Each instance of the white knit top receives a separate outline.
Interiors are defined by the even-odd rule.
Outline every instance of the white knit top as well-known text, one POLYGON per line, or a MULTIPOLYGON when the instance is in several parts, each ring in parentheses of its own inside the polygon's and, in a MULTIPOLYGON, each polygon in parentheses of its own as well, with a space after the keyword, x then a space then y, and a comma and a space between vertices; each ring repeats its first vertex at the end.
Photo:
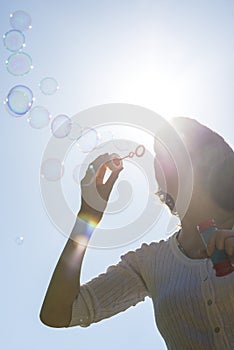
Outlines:
POLYGON ((89 282, 81 286, 80 293, 73 303, 72 318, 69 327, 79 325, 84 327, 125 310, 143 300, 147 296, 151 297, 154 307, 156 324, 169 349, 178 350, 205 350, 213 349, 221 350, 234 350, 234 273, 223 277, 216 277, 210 259, 191 259, 187 257, 180 251, 174 234, 168 240, 157 243, 145 244, 135 251, 131 251, 122 256, 120 261, 117 265, 109 267, 106 273, 100 275, 89 282))

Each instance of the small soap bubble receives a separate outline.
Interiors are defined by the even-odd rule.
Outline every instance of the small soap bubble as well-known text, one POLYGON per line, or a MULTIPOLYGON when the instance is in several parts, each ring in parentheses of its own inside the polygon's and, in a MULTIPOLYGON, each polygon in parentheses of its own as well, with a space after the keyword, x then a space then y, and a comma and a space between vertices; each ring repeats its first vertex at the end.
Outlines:
POLYGON ((84 128, 82 132, 82 136, 80 137, 76 143, 79 148, 83 153, 87 153, 92 151, 93 150, 97 147, 99 141, 98 134, 96 130, 92 128, 84 128))
POLYGON ((64 173, 64 166, 60 160, 55 158, 51 158, 44 161, 41 166, 41 177, 53 182, 58 181, 61 179, 64 173))
POLYGON ((30 110, 34 100, 32 91, 26 86, 22 85, 15 85, 9 92, 6 98, 5 99, 4 104, 6 105, 8 112, 15 116, 19 117, 24 115, 30 110))
POLYGON ((21 10, 18 10, 11 14, 10 15, 10 24, 12 28, 22 31, 24 31, 32 28, 32 20, 30 15, 26 12, 21 10))
POLYGON ((72 122, 70 118, 66 115, 57 115, 59 116, 55 117, 51 124, 51 131, 54 136, 58 138, 63 138, 68 136, 71 130, 72 126, 72 122))
POLYGON ((6 61, 6 66, 9 73, 16 76, 22 76, 30 72, 31 69, 33 69, 32 60, 31 56, 23 52, 18 52, 11 55, 10 55, 6 61))
POLYGON ((75 141, 79 139, 81 137, 82 133, 82 128, 79 124, 75 122, 71 122, 71 128, 70 132, 68 136, 68 138, 75 141))
POLYGON ((22 245, 24 242, 24 237, 23 236, 19 236, 15 238, 15 243, 18 245, 22 245))
POLYGON ((3 41, 4 45, 9 51, 16 52, 20 50, 24 47, 25 47, 25 37, 23 33, 21 31, 17 30, 11 30, 9 31, 3 35, 3 41))
POLYGON ((46 95, 51 95, 55 93, 59 88, 58 82, 52 77, 46 77, 39 83, 39 87, 42 93, 46 95))
POLYGON ((51 116, 49 112, 45 107, 41 106, 35 106, 30 110, 28 119, 26 120, 28 121, 30 126, 36 129, 41 129, 45 127, 49 124, 51 116))

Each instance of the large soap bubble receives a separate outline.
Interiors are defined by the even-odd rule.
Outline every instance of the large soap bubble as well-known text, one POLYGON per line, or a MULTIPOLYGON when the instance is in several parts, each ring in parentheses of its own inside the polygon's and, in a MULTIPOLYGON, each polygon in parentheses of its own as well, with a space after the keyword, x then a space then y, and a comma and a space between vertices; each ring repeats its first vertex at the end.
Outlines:
POLYGON ((9 56, 7 60, 6 61, 6 66, 9 73, 16 76, 22 76, 28 73, 33 69, 32 60, 31 56, 24 52, 18 52, 9 56))
POLYGON ((72 122, 71 124, 71 128, 70 132, 68 136, 69 139, 72 140, 76 141, 81 137, 82 133, 82 129, 80 125, 76 122, 72 122))
POLYGON ((24 31, 32 28, 32 20, 30 15, 26 12, 21 10, 18 10, 13 13, 10 14, 10 24, 12 28, 22 31, 24 31))
POLYGON ((62 114, 54 118, 51 124, 51 131, 53 135, 57 138, 63 138, 69 135, 70 132, 72 128, 72 122, 70 118, 66 115, 62 115, 62 114))
POLYGON ((51 116, 49 112, 45 107, 41 106, 35 106, 30 110, 28 118, 29 125, 33 128, 37 129, 41 129, 45 127, 49 124, 51 116))
POLYGON ((81 136, 77 141, 76 143, 80 150, 84 153, 88 153, 95 149, 97 147, 99 140, 99 138, 97 130, 93 128, 85 128, 82 130, 82 134, 81 136))
POLYGON ((25 37, 23 33, 21 31, 17 30, 10 30, 3 35, 3 41, 5 48, 12 52, 16 52, 20 50, 24 47, 25 47, 25 37))
POLYGON ((31 90, 31 89, 26 86, 22 85, 17 85, 10 89, 10 90, 4 102, 9 113, 15 116, 19 117, 24 115, 30 110, 34 100, 33 94, 31 90))
POLYGON ((64 166, 62 162, 58 159, 54 158, 49 158, 44 161, 41 166, 41 177, 46 179, 48 181, 54 182, 59 181, 62 177, 64 173, 64 166))

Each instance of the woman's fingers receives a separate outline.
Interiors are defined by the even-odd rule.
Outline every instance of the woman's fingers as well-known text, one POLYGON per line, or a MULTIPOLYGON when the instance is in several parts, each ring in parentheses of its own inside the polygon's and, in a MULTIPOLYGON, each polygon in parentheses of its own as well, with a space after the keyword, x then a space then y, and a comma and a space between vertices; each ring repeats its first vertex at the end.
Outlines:
POLYGON ((94 181, 96 178, 98 176, 100 180, 103 179, 104 174, 106 160, 107 162, 109 158, 109 154, 107 153, 106 153, 99 156, 91 163, 89 165, 87 168, 86 173, 84 177, 81 181, 81 185, 87 186, 94 182, 94 181), (103 169, 103 173, 102 174, 101 169, 103 169))
POLYGON ((227 239, 226 237, 225 244, 225 250, 228 256, 230 257, 234 257, 234 237, 228 237, 227 239))
MULTIPOLYGON (((98 186, 99 185, 103 184, 103 180, 107 169, 107 165, 110 160, 112 160, 114 154, 104 153, 106 154, 101 155, 94 160, 89 166, 87 169, 85 179, 89 178, 88 179, 88 180, 96 178, 96 182, 98 186)), ((122 163, 120 163, 120 167, 114 166, 110 169, 112 172, 107 182, 107 184, 106 188, 110 188, 112 183, 116 180, 117 176, 122 169, 122 163)))
POLYGON ((102 165, 106 163, 109 159, 110 156, 109 153, 104 153, 106 154, 103 154, 99 156, 91 163, 93 166, 95 170, 96 173, 102 165))
POLYGON ((96 180, 97 184, 102 184, 103 182, 104 177, 106 172, 106 164, 104 163, 101 165, 100 165, 96 173, 96 180))
POLYGON ((122 163, 120 167, 113 168, 109 177, 105 183, 103 181, 106 173, 107 167, 106 163, 112 159, 113 154, 106 153, 96 158, 89 166, 84 177, 81 182, 82 194, 83 208, 85 208, 91 212, 95 213, 95 211, 99 212, 103 212, 105 209, 112 189, 118 177, 119 173, 123 170, 122 163))
POLYGON ((214 231, 208 242, 207 247, 207 253, 210 257, 214 251, 215 247, 220 250, 225 250, 226 252, 229 256, 233 256, 234 252, 234 230, 217 230, 215 231, 214 231))
POLYGON ((120 168, 115 170, 113 170, 105 184, 106 188, 108 193, 110 194, 111 191, 120 173, 123 169, 123 167, 120 168))

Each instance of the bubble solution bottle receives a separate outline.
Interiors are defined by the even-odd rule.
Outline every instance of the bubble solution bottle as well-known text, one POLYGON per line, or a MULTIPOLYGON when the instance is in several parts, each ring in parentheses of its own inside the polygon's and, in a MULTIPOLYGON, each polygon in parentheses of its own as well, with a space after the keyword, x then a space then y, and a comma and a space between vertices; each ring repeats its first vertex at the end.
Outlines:
MULTIPOLYGON (((221 277, 229 274, 234 271, 234 267, 232 266, 230 261, 225 251, 226 250, 221 250, 216 247, 215 248, 211 256, 211 259, 213 263, 213 268, 214 268, 216 272, 216 276, 221 277)), ((218 230, 218 228, 213 219, 204 222, 198 225, 197 228, 206 247, 213 230, 218 230)))

